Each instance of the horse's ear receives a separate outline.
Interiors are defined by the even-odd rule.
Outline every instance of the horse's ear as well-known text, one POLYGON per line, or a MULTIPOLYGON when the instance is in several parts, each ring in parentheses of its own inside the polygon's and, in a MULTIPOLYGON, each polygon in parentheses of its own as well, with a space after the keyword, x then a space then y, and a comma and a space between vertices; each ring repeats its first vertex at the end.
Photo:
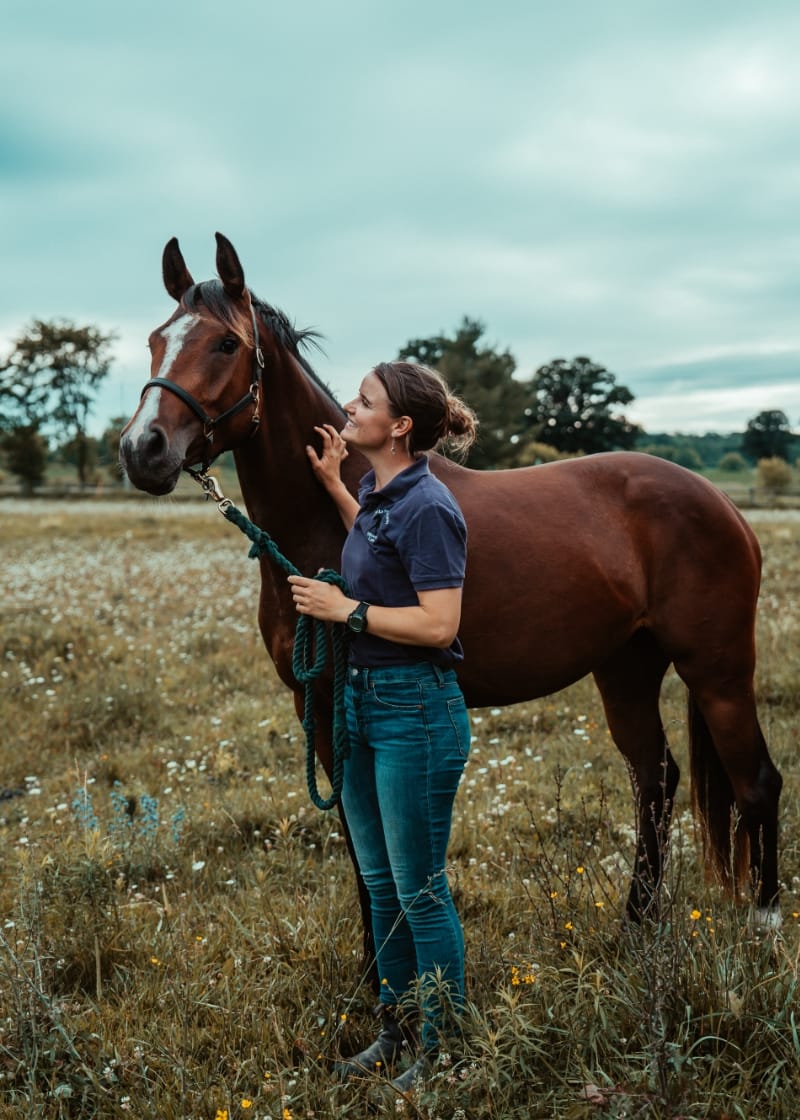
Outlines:
POLYGON ((218 231, 215 235, 217 243, 217 270, 225 291, 228 296, 235 300, 241 300, 245 290, 245 282, 244 273, 236 251, 230 241, 218 231))
POLYGON ((165 286, 169 294, 178 302, 189 288, 195 283, 186 266, 177 238, 173 237, 165 247, 162 259, 162 273, 165 286))

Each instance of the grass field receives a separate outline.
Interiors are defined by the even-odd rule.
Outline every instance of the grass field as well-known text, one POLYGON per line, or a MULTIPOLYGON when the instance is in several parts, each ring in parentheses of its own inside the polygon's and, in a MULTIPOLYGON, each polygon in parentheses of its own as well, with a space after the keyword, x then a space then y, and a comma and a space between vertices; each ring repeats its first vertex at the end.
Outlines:
MULTIPOLYGON (((1 502, 0 821, 0 1116, 310 1120, 383 1114, 456 1120, 609 1117, 795 1117, 800 1094, 798 983, 800 892, 798 733, 800 706, 800 520, 757 519, 766 562, 759 623, 759 700, 764 730, 784 778, 781 855, 784 925, 781 937, 750 930, 745 906, 735 906, 704 879, 685 783, 681 785, 661 920, 633 933, 620 924, 634 843, 632 799, 626 769, 609 738, 591 681, 531 704, 473 712, 473 746, 457 806, 448 870, 466 933, 470 1008, 464 1039, 443 1059, 427 1092, 411 1102, 378 1095, 378 1081, 337 1085, 330 1063, 370 1037, 372 996, 362 978, 356 893, 337 818, 313 809, 306 794, 301 729, 260 643, 256 628, 257 572, 243 537, 198 497, 197 502, 1 502)), ((666 682, 662 715, 681 768, 687 773, 683 686, 673 677, 666 682)))

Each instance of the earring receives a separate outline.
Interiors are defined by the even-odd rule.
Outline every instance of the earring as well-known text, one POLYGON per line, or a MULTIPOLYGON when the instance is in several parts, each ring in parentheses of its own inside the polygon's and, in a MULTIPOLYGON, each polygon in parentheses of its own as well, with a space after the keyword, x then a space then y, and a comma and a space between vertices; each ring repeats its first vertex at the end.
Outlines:
POLYGON ((393 436, 392 440, 391 449, 391 454, 394 455, 396 454, 396 450, 395 439, 393 436))

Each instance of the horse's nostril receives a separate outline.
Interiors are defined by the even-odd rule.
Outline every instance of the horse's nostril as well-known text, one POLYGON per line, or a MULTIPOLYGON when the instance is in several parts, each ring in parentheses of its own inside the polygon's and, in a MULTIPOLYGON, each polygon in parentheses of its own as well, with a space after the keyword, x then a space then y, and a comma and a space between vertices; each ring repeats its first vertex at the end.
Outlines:
POLYGON ((135 435, 125 434, 120 441, 120 459, 128 472, 145 470, 149 473, 162 467, 170 457, 171 450, 168 438, 163 428, 158 425, 153 424, 135 435))
POLYGON ((141 444, 141 452, 146 459, 152 463, 159 461, 168 451, 168 441, 164 430, 160 427, 156 425, 152 425, 142 439, 141 444))

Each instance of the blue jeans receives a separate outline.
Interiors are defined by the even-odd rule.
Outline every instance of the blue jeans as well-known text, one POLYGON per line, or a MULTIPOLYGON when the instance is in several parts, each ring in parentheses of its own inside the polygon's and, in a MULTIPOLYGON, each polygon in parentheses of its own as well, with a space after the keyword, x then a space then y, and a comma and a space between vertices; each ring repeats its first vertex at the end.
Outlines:
POLYGON ((454 672, 425 663, 369 669, 349 667, 345 701, 351 753, 345 764, 342 801, 362 876, 369 891, 382 1002, 392 1005, 405 996, 419 979, 424 1019, 422 1035, 423 1047, 432 1048, 443 1023, 442 991, 435 975, 438 969, 456 1012, 464 1001, 464 938, 447 882, 445 865, 455 794, 469 753, 470 727, 466 707, 454 672))

